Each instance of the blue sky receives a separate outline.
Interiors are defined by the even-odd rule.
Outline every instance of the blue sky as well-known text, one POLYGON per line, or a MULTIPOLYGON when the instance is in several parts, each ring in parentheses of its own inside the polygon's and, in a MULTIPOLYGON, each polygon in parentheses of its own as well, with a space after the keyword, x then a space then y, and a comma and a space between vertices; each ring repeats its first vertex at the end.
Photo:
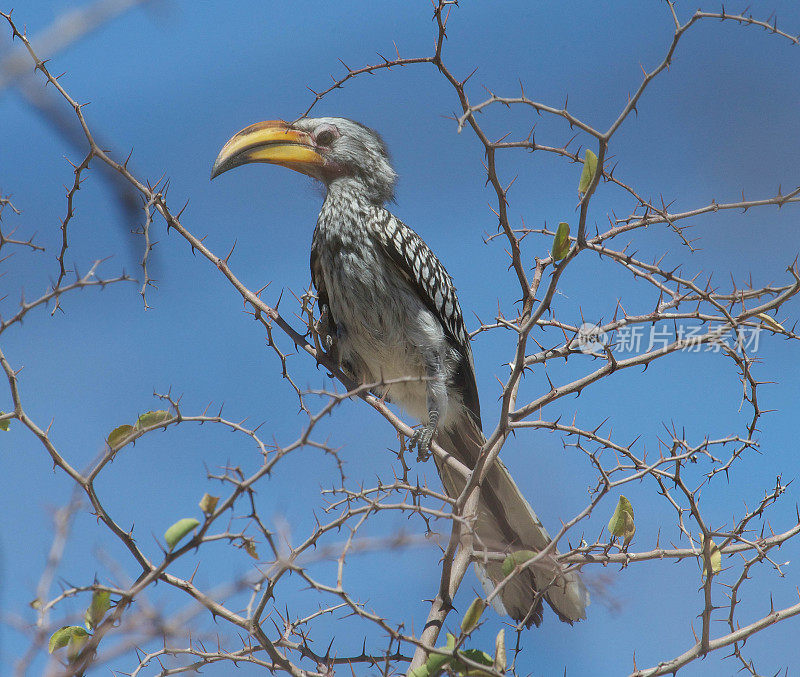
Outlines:
MULTIPOLYGON (((308 248, 322 193, 305 178, 275 167, 247 166, 209 183, 210 166, 228 136, 255 120, 297 117, 333 74, 380 59, 374 54, 430 55, 435 35, 429 3, 299 3, 290 9, 272 2, 192 3, 156 1, 116 19, 56 56, 50 66, 73 97, 85 103, 87 119, 120 159, 133 148, 131 166, 142 179, 170 178, 170 205, 190 203, 181 221, 219 254, 238 243, 230 265, 253 290, 271 282, 264 300, 275 302, 283 290, 303 291, 309 283, 308 248)), ((64 313, 38 312, 2 337, 2 347, 19 374, 26 409, 39 423, 53 422, 52 439, 78 467, 95 457, 110 429, 157 405, 153 391, 180 393, 187 414, 223 403, 229 418, 262 422, 280 443, 294 440, 305 423, 263 335, 219 273, 158 223, 152 273, 159 281, 145 312, 135 284, 75 293, 63 300, 64 313)), ((644 195, 662 196, 680 210, 746 196, 765 197, 796 187, 800 137, 798 47, 761 31, 711 21, 688 31, 669 72, 660 75, 611 146, 620 174, 644 195)), ((423 236, 454 276, 470 330, 493 318, 499 305, 510 314, 518 297, 501 241, 483 242, 496 228, 481 164, 482 147, 468 130, 459 135, 449 115, 459 107, 455 93, 430 64, 357 78, 316 105, 315 114, 353 117, 382 132, 400 176, 394 212, 423 236)), ((468 92, 476 102, 486 96, 484 88, 515 96, 521 79, 530 98, 569 109, 599 129, 610 125, 647 70, 661 61, 672 34, 671 18, 663 2, 465 3, 453 12, 444 54, 449 68, 462 78, 479 65, 468 92)), ((519 664, 521 674, 622 674, 659 661, 689 649, 702 599, 695 561, 587 572, 595 591, 588 621, 570 629, 550 617, 531 635, 519 664)), ((695 440, 744 431, 736 374, 719 356, 683 354, 639 372, 621 374, 544 412, 592 427, 609 416, 616 439, 641 438, 654 453, 664 424, 684 428, 695 440)), ((0 93, 0 193, 11 196, 22 215, 4 215, 3 227, 34 234, 47 253, 19 252, 0 265, 0 313, 13 312, 20 294, 37 298, 55 274, 65 189, 74 177, 67 161, 83 159, 11 88, 0 93)), ((98 485, 110 509, 151 555, 164 529, 219 487, 206 479, 206 470, 229 462, 254 471, 260 460, 252 445, 212 429, 184 426, 143 440, 117 458, 98 485)), ((71 484, 51 466, 38 442, 16 426, 0 439, 3 520, 0 529, 0 603, 5 614, 34 618, 28 607, 50 542, 52 509, 68 500, 71 484)), ((786 283, 785 269, 798 253, 798 211, 790 207, 710 216, 695 222, 702 250, 690 256, 665 229, 651 228, 630 238, 643 257, 685 262, 685 271, 711 271, 718 282, 786 283)), ((758 499, 780 473, 785 483, 797 475, 795 419, 800 391, 796 345, 764 335, 758 377, 775 383, 762 389, 762 407, 778 410, 761 420, 761 449, 704 494, 704 508, 714 524, 724 524, 758 499)), ((549 529, 581 509, 593 474, 585 461, 553 435, 537 432, 510 442, 502 456, 549 529)), ((351 581, 375 609, 419 627, 436 584, 436 551, 423 548, 404 552, 350 558, 351 581)), ((78 194, 68 260, 83 270, 102 257, 104 275, 137 270, 141 244, 95 168, 78 194)), ((501 158, 501 177, 518 179, 509 197, 513 224, 537 226, 575 220, 577 167, 541 153, 510 152, 501 158)), ((608 320, 619 297, 631 313, 649 310, 657 300, 651 291, 588 255, 572 263, 559 288, 559 316, 608 320)), ((319 488, 336 480, 335 464, 308 448, 291 457, 259 487, 260 508, 266 517, 289 522, 298 541, 313 523, 306 504, 320 505, 319 488)), ((363 405, 352 402, 324 425, 341 451, 351 483, 392 475, 394 431, 363 405)), ((90 515, 79 517, 59 575, 72 584, 110 576, 109 560, 135 578, 133 564, 90 515)), ((481 334, 474 346, 485 428, 492 424, 512 338, 506 333, 481 334)), ((524 110, 494 108, 480 120, 493 135, 525 135, 534 123, 538 142, 561 146, 573 135, 567 126, 524 110)), ((636 550, 653 548, 656 532, 677 540, 672 516, 649 482, 625 488, 637 510, 636 550)), ((741 619, 752 621, 768 612, 770 593, 779 607, 797 601, 791 565, 784 580, 763 569, 748 588, 741 619)), ((792 620, 747 643, 764 674, 792 663, 797 622, 792 620)), ((206 587, 251 567, 246 554, 214 545, 203 556, 197 582, 206 587)), ((14 15, 33 37, 73 3, 27 0, 14 15)), ((603 227, 609 213, 625 214, 633 205, 619 192, 603 184, 594 200, 589 220, 603 227)), ((800 33, 800 13, 794 3, 776 1, 751 8, 761 18, 776 10, 780 28, 800 33)), ((343 652, 361 647, 362 635, 334 623, 322 624, 316 644, 323 648, 334 634, 343 652)), ((301 386, 326 386, 325 374, 300 355, 289 358, 301 386)), ((792 526, 798 493, 794 483, 770 519, 776 531, 792 526)), ((0 657, 6 665, 24 652, 24 638, 6 624, 0 637, 0 657)), ((422 532, 420 523, 390 516, 378 521, 371 533, 422 532)), ((733 664, 711 656, 684 674, 732 674, 733 664)), ((593 540, 614 508, 612 496, 583 528, 593 540)), ((527 262, 549 253, 549 239, 530 237, 522 250, 527 262)), ((299 612, 315 605, 293 581, 283 595, 299 612)), ((563 381, 592 367, 578 362, 550 367, 550 377, 563 381)), ((532 396, 548 389, 543 369, 528 376, 522 390, 532 396)), ((181 598, 158 586, 152 602, 171 609, 181 598)), ((478 582, 470 577, 456 606, 466 607, 478 582)), ((492 616, 480 636, 488 643, 501 624, 492 616)), ((798 547, 790 543, 780 552, 780 560, 796 560, 798 547)), ((198 559, 188 556, 175 570, 188 576, 198 559)), ((779 318, 798 316, 798 302, 791 302, 779 318)), ((9 49, 8 31, 0 29, 0 50, 9 49)), ((435 483, 433 466, 416 469, 435 483)), ((695 6, 677 4, 684 20, 695 6)), ((1 393, 0 409, 8 410, 8 393, 1 393)))

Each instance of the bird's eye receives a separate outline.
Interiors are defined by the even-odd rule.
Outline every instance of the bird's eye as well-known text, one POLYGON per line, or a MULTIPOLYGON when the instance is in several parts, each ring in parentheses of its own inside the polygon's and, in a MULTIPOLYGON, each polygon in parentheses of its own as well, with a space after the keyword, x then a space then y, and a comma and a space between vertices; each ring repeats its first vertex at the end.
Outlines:
POLYGON ((325 125, 315 133, 315 140, 318 145, 325 146, 330 146, 339 135, 337 129, 331 125, 325 125))

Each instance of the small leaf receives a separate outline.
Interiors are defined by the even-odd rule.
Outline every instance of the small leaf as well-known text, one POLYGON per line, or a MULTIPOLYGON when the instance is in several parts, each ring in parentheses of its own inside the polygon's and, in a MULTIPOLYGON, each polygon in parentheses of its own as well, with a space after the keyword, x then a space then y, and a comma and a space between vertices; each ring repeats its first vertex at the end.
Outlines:
POLYGON ((81 652, 88 641, 90 636, 83 628, 79 628, 73 633, 67 646, 67 654, 69 659, 72 660, 76 658, 81 652))
POLYGON ((461 624, 461 629, 463 633, 468 634, 476 627, 487 604, 482 598, 476 597, 465 614, 461 624))
POLYGON ((485 652, 477 649, 467 649, 459 652, 471 660, 475 662, 490 666, 493 665, 493 658, 485 652))
POLYGON ((150 411, 143 414, 138 418, 136 425, 138 429, 146 428, 163 423, 171 419, 172 417, 168 411, 162 410, 158 410, 154 411, 150 411))
POLYGON ((597 169, 597 163, 598 159, 594 152, 587 148, 585 154, 585 159, 579 183, 579 193, 585 194, 591 184, 597 169))
POLYGON ((505 629, 501 628, 496 637, 495 644, 495 656, 493 666, 495 670, 501 673, 505 673, 507 662, 505 640, 505 629))
POLYGON ((536 556, 537 553, 527 550, 520 550, 513 553, 504 559, 502 566, 502 572, 504 576, 508 576, 513 571, 516 566, 524 563, 536 556))
POLYGON ((51 636, 48 645, 48 650, 50 654, 57 650, 66 646, 76 637, 79 641, 83 638, 82 646, 88 636, 87 630, 79 626, 62 626, 60 629, 55 631, 51 636))
POLYGON ((439 654, 430 654, 425 663, 414 670, 408 673, 408 677, 434 677, 440 674, 443 669, 450 661, 450 657, 439 654))
POLYGON ((98 590, 93 593, 91 603, 85 613, 85 625, 90 630, 95 629, 110 608, 110 592, 106 591, 98 590))
POLYGON ((123 424, 111 431, 106 441, 110 448, 116 448, 134 432, 134 427, 127 424, 123 424))
MULTIPOLYGON (((493 667, 493 658, 485 652, 477 649, 467 649, 459 652, 459 655, 463 656, 474 662, 485 665, 489 667, 493 667)), ((452 668, 460 675, 464 675, 468 677, 492 677, 490 672, 469 666, 459 661, 455 661, 452 668)))
POLYGON ((426 663, 410 671, 407 675, 407 677, 433 677, 428 662, 430 659, 430 657, 426 663))
POLYGON ((710 561, 706 565, 706 546, 705 539, 702 540, 702 548, 703 574, 705 578, 709 565, 713 574, 718 574, 721 570, 721 552, 718 546, 714 543, 713 539, 709 539, 710 541, 709 545, 710 561))
MULTIPOLYGON (((450 662, 452 657, 445 655, 432 653, 428 657, 425 663, 414 670, 409 672, 407 677, 434 677, 439 674, 446 665, 450 662)), ((455 647, 455 637, 449 633, 446 635, 447 641, 445 650, 452 651, 455 647)))
POLYGON ((205 492, 202 498, 199 503, 200 510, 207 515, 213 514, 219 501, 219 497, 213 496, 205 492))
POLYGON ((259 558, 255 545, 254 540, 246 538, 243 541, 243 546, 248 555, 252 557, 253 559, 258 560, 259 558))
POLYGON ((781 333, 785 333, 785 328, 772 317, 765 313, 759 313, 755 316, 762 320, 762 322, 768 326, 768 328, 775 332, 781 333))
POLYGON ((553 242, 552 251, 553 260, 558 261, 564 259, 568 254, 571 246, 569 238, 570 228, 569 224, 562 222, 560 222, 553 242))
POLYGON ((71 630, 78 626, 62 626, 60 629, 55 631, 49 639, 48 650, 51 655, 54 651, 66 646, 71 638, 71 630))
POLYGON ((36 598, 29 602, 29 606, 34 609, 37 610, 41 609, 42 605, 42 601, 38 598, 36 598))
POLYGON ((170 550, 172 550, 176 544, 182 540, 188 533, 199 525, 199 521, 194 518, 183 518, 168 528, 164 535, 165 540, 170 550))
MULTIPOLYGON (((0 421, 0 431, 9 431, 10 425, 10 419, 8 419, 0 421)), ((0 416, 4 415, 5 412, 1 411, 0 412, 0 416)))
POLYGON ((632 505, 628 499, 624 496, 620 495, 616 508, 608 524, 608 528, 613 536, 624 538, 623 547, 627 547, 634 535, 636 530, 634 519, 634 513, 632 505))

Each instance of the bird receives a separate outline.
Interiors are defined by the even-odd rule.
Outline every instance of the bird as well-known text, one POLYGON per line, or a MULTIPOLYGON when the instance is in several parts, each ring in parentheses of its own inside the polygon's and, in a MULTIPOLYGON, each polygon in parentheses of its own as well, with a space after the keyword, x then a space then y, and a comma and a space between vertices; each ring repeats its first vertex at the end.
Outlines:
MULTIPOLYGON (((324 185, 326 193, 313 236, 310 255, 311 278, 317 293, 319 316, 317 329, 326 350, 346 374, 360 384, 378 384, 376 392, 422 423, 410 441, 420 460, 427 459, 434 438, 443 450, 472 470, 484 443, 472 350, 452 277, 421 237, 385 207, 394 200, 396 177, 385 142, 377 132, 359 122, 339 117, 301 118, 293 122, 270 120, 251 124, 232 136, 223 146, 213 165, 211 179, 244 164, 265 163, 286 167, 316 179, 324 185)), ((489 469, 481 488, 474 533, 476 543, 493 552, 542 551, 552 540, 502 462, 497 458, 489 469)), ((500 589, 500 610, 527 627, 542 623, 544 598, 560 620, 570 624, 585 618, 590 596, 577 570, 566 571, 552 554, 519 571, 500 589)), ((463 476, 434 456, 446 495, 457 498, 466 484, 463 476)), ((483 583, 491 586, 505 579, 500 560, 485 560, 475 566, 483 583)))

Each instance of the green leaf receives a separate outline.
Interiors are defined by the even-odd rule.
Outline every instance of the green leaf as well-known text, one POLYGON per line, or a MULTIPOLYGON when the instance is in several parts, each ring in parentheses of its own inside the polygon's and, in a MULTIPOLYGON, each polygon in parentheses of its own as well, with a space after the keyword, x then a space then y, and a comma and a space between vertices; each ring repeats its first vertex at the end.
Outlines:
POLYGON ((102 620, 106 613, 110 608, 110 592, 99 590, 93 593, 91 602, 85 613, 85 625, 90 630, 94 630, 102 620))
POLYGON ((714 575, 721 571, 721 552, 718 546, 714 543, 713 539, 710 539, 709 548, 710 557, 707 565, 706 562, 706 545, 704 538, 702 542, 703 566, 703 576, 707 575, 706 574, 709 567, 714 575))
POLYGON ((433 673, 430 671, 430 667, 428 663, 430 657, 426 663, 410 671, 407 675, 407 677, 432 677, 433 673))
POLYGON ((471 604, 464 616, 461 625, 461 629, 463 633, 468 634, 476 627, 487 605, 485 601, 478 596, 471 604))
POLYGON ((493 658, 485 652, 477 649, 468 649, 458 652, 474 662, 483 664, 489 666, 493 665, 493 658))
POLYGON ((57 650, 66 646, 75 639, 80 643, 81 649, 85 641, 89 634, 85 629, 79 626, 62 626, 60 629, 55 631, 51 636, 48 645, 48 650, 50 654, 57 650))
MULTIPOLYGON (((10 425, 10 419, 8 419, 0 421, 0 431, 9 431, 10 425)), ((4 415, 5 412, 1 411, 0 412, 0 416, 4 415)))
POLYGON ((140 429, 154 426, 167 421, 172 418, 171 414, 167 411, 163 410, 157 410, 155 411, 150 411, 143 414, 139 417, 136 424, 136 428, 140 429))
POLYGON ((630 502, 625 496, 620 495, 616 508, 608 524, 609 530, 613 536, 624 538, 623 547, 626 547, 634 536, 636 529, 634 521, 634 512, 630 502))
POLYGON ((495 670, 503 674, 506 670, 507 662, 505 640, 505 629, 501 628, 496 637, 495 644, 495 657, 493 662, 493 666, 495 670))
POLYGON ((508 576, 513 571, 516 566, 524 563, 536 556, 537 553, 529 550, 520 550, 513 553, 504 559, 502 566, 502 572, 504 576, 508 576))
MULTIPOLYGON (((485 652, 477 649, 467 649, 459 652, 459 655, 477 663, 492 667, 494 662, 492 657, 485 652)), ((490 672, 469 666, 460 661, 456 660, 453 664, 453 668, 458 674, 470 677, 492 677, 490 672)))
MULTIPOLYGON (((423 665, 408 673, 407 677, 436 677, 450 661, 452 657, 440 654, 430 654, 423 665)), ((446 636, 447 640, 445 650, 452 651, 455 646, 455 637, 448 632, 446 636)))
POLYGON ((569 224, 562 222, 560 222, 553 242, 552 251, 553 260, 558 261, 563 259, 568 255, 571 245, 569 238, 570 228, 569 224))
POLYGON ((199 503, 200 510, 207 515, 213 514, 219 501, 219 497, 213 496, 205 492, 202 498, 199 503))
POLYGON ((589 149, 586 149, 585 154, 585 159, 579 183, 579 193, 585 194, 591 184, 597 169, 597 163, 598 159, 594 152, 589 149))
POLYGON ((408 677, 435 677, 440 674, 443 669, 450 661, 450 657, 439 654, 431 654, 423 665, 408 673, 408 677))
POLYGON ((124 424, 114 428, 108 436, 106 441, 110 449, 116 448, 134 432, 134 427, 128 424, 124 424))
POLYGON ((71 630, 79 626, 62 626, 60 629, 55 631, 49 639, 48 650, 51 655, 55 651, 67 645, 71 637, 71 630))
POLYGON ((76 658, 81 652, 91 636, 86 631, 81 628, 77 628, 78 632, 73 632, 72 636, 67 646, 67 654, 69 659, 72 660, 76 658))
POLYGON ((164 535, 165 540, 170 550, 174 548, 176 544, 182 540, 187 534, 199 525, 199 521, 194 518, 183 518, 168 528, 164 535))

